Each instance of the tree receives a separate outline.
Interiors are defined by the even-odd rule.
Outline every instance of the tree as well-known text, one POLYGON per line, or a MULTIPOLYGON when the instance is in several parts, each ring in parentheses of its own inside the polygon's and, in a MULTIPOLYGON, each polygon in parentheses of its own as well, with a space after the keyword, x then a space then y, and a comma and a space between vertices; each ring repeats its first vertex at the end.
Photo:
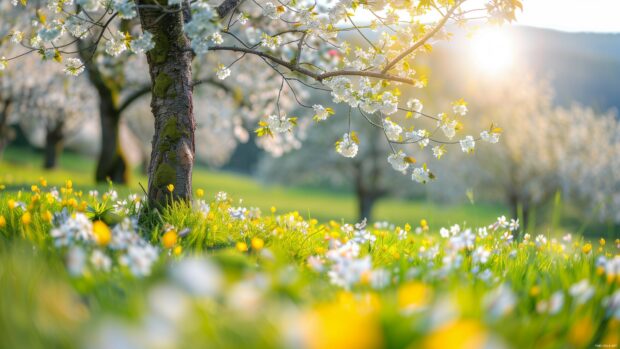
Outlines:
POLYGON ((553 91, 548 82, 526 77, 511 76, 504 84, 495 82, 490 86, 478 83, 468 94, 475 108, 473 112, 481 116, 471 126, 479 126, 493 123, 502 125, 507 131, 501 142, 494 146, 480 149, 468 162, 464 163, 448 153, 442 172, 453 174, 439 180, 437 184, 444 186, 451 185, 462 189, 453 192, 463 193, 466 188, 473 188, 476 195, 502 201, 510 208, 512 217, 523 219, 522 225, 528 227, 530 215, 553 197, 557 191, 563 191, 576 202, 581 202, 582 207, 597 208, 602 215, 609 215, 618 202, 616 196, 618 163, 614 154, 618 154, 619 142, 617 134, 619 123, 612 113, 603 114, 595 113, 592 109, 575 105, 569 108, 557 107, 553 105, 553 91))
POLYGON ((46 82, 40 81, 22 94, 16 104, 15 113, 19 115, 19 123, 22 129, 34 133, 36 129, 43 129, 45 136, 43 168, 52 169, 56 167, 58 157, 62 150, 64 140, 70 135, 79 131, 82 124, 89 116, 96 115, 93 103, 87 103, 94 100, 94 95, 83 79, 68 79, 59 72, 50 76, 46 82))
MULTIPOLYGON (((473 150, 476 139, 470 135, 456 142, 437 139, 434 132, 426 131, 407 134, 402 127, 388 118, 395 113, 416 113, 437 121, 448 138, 453 137, 458 118, 466 112, 464 103, 455 104, 454 115, 431 116, 399 105, 399 87, 409 85, 423 87, 426 79, 415 77, 414 58, 431 48, 431 39, 447 38, 446 23, 464 24, 469 19, 485 18, 494 23, 514 20, 516 10, 522 6, 519 0, 490 0, 483 8, 467 7, 468 0, 426 0, 418 2, 401 1, 361 3, 344 1, 329 5, 308 2, 274 3, 267 1, 248 3, 238 0, 225 0, 213 10, 205 1, 171 0, 163 2, 148 0, 116 0, 112 1, 78 0, 78 9, 68 8, 69 0, 48 0, 48 11, 40 11, 36 27, 25 28, 34 40, 15 40, 31 52, 41 52, 51 57, 70 56, 77 52, 68 49, 75 41, 62 34, 66 31, 74 34, 78 27, 94 32, 93 47, 104 44, 107 53, 115 57, 128 48, 137 53, 146 52, 152 86, 151 108, 156 121, 149 170, 148 199, 153 204, 165 204, 169 198, 187 200, 191 198, 191 173, 195 152, 192 63, 194 57, 221 51, 237 57, 229 66, 217 65, 218 75, 222 79, 229 75, 231 66, 247 56, 255 56, 281 76, 281 89, 286 85, 292 90, 301 86, 330 90, 336 103, 342 102, 371 114, 378 114, 381 120, 377 127, 382 128, 388 141, 396 147, 400 144, 416 142, 447 142, 460 143, 465 151, 473 150), (138 15, 143 33, 140 37, 131 38, 115 20, 130 20, 138 15), (353 48, 343 36, 354 32, 366 43, 353 48), (440 19, 431 26, 420 23, 422 16, 435 14, 440 19), (371 21, 361 26, 355 14, 364 11, 371 21), (379 31, 379 36, 370 37, 369 29, 379 31)), ((278 113, 267 117, 256 131, 261 135, 291 132, 298 118, 289 117, 279 109, 279 99, 275 98, 278 113)), ((352 130, 347 130, 336 149, 348 158, 354 156, 359 141, 352 130)), ((74 56, 64 59, 66 72, 76 75, 83 71, 85 63, 74 56)), ((413 168, 412 177, 422 183, 432 176, 427 166, 413 168)), ((400 167, 409 167, 408 156, 401 156, 395 151, 400 167)), ((9 57, 0 61, 3 67, 17 57, 9 57)), ((323 117, 326 109, 322 107, 315 111, 323 117)), ((21 31, 13 34, 19 38, 21 31)))
MULTIPOLYGON (((387 196, 398 197, 410 197, 423 194, 420 186, 412 186, 410 180, 394 170, 389 166, 385 166, 385 153, 391 150, 381 129, 374 127, 369 122, 358 122, 354 127, 359 130, 359 138, 367 140, 360 144, 357 155, 352 159, 345 158, 335 153, 322 154, 341 136, 341 129, 346 128, 349 121, 344 111, 338 111, 330 124, 320 124, 310 129, 307 136, 303 141, 303 146, 295 152, 278 157, 264 156, 260 160, 257 172, 259 177, 263 180, 269 182, 314 185, 321 185, 328 184, 336 188, 351 188, 356 197, 357 209, 359 221, 365 219, 372 220, 372 211, 377 201, 387 196)), ((410 145, 409 150, 415 150, 410 145)))

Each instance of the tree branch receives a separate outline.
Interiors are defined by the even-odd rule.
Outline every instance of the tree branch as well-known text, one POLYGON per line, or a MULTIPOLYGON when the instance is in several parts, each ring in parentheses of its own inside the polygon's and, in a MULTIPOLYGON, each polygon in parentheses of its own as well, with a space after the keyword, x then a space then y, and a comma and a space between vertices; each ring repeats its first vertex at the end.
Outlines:
POLYGON ((414 81, 411 79, 394 76, 379 72, 345 70, 343 70, 330 72, 319 74, 299 66, 293 63, 284 60, 261 51, 235 46, 214 46, 209 48, 209 50, 216 51, 227 51, 242 52, 251 54, 268 59, 273 62, 285 67, 290 70, 307 76, 320 82, 326 79, 337 76, 363 76, 401 82, 408 84, 414 84, 414 81))
POLYGON ((460 6, 461 2, 459 1, 453 5, 439 23, 429 32, 425 35, 413 45, 404 51, 386 65, 382 71, 384 74, 395 65, 400 61, 420 47, 422 46, 431 38, 445 25, 456 9, 460 6))
MULTIPOLYGON (((118 109, 119 114, 125 110, 138 99, 150 93, 152 89, 151 84, 147 85, 144 85, 136 90, 125 99, 118 109)), ((212 78, 207 78, 203 79, 193 80, 193 86, 197 86, 203 84, 208 84, 216 87, 221 89, 227 93, 235 97, 235 91, 225 84, 220 81, 216 80, 212 78)), ((237 101, 241 106, 250 107, 250 105, 244 100, 237 101)))

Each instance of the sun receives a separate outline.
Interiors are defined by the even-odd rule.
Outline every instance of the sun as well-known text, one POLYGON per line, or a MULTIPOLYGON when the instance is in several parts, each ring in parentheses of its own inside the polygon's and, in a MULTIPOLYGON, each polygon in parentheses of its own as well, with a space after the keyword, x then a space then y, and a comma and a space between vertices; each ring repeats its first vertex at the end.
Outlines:
POLYGON ((515 50, 514 45, 514 41, 511 34, 507 31, 499 28, 485 28, 476 32, 471 39, 469 43, 469 47, 470 57, 474 66, 483 73, 490 76, 496 76, 501 75, 509 70, 512 66, 514 62, 515 50))

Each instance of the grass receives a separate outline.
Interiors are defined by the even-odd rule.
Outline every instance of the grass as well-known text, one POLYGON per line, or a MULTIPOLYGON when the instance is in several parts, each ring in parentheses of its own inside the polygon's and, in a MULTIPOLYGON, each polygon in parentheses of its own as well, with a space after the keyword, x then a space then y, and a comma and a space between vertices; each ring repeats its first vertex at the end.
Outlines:
MULTIPOLYGON (((355 197, 350 193, 328 191, 317 188, 307 188, 276 186, 267 186, 249 177, 227 172, 215 171, 197 166, 193 174, 194 188, 203 188, 210 198, 220 191, 224 191, 239 199, 243 199, 243 205, 259 207, 263 211, 267 213, 274 204, 280 212, 297 211, 305 217, 326 221, 332 220, 354 222, 357 218, 355 197)), ((76 187, 90 188, 95 186, 93 178, 95 164, 93 160, 71 153, 64 153, 60 159, 59 168, 52 171, 44 171, 41 166, 42 162, 41 155, 31 149, 9 149, 0 163, 0 183, 4 183, 11 190, 28 188, 42 176, 46 178, 51 185, 61 186, 67 178, 72 179, 76 187)), ((396 224, 404 224, 408 222, 418 222, 424 218, 433 226, 444 226, 467 223, 473 225, 483 225, 495 220, 500 215, 507 214, 507 210, 500 205, 478 203, 474 204, 443 205, 418 201, 386 199, 378 202, 374 211, 374 221, 389 221, 396 224)), ((147 178, 139 173, 134 173, 128 188, 116 187, 122 193, 141 191, 139 183, 146 187, 147 178)), ((99 185, 100 192, 108 185, 99 185)))
POLYGON ((128 198, 128 203, 120 207, 102 193, 95 198, 83 194, 68 182, 55 190, 41 184, 19 192, 2 190, 0 197, 0 348, 307 348, 311 349, 472 348, 538 348, 542 349, 612 347, 620 341, 620 240, 588 242, 577 236, 553 239, 544 235, 516 236, 509 226, 498 222, 488 229, 454 229, 439 235, 439 228, 414 222, 409 226, 373 225, 366 227, 307 219, 296 213, 255 213, 232 197, 204 201, 198 197, 194 205, 177 203, 158 212, 139 211, 137 198, 128 198))

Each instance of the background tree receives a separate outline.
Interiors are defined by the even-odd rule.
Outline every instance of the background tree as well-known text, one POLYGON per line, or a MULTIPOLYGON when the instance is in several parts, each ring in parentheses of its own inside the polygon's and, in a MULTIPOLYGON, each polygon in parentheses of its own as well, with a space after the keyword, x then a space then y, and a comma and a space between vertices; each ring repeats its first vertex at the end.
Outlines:
POLYGON ((96 116, 96 110, 93 103, 88 103, 95 100, 96 96, 83 79, 71 79, 58 73, 50 76, 47 82, 40 81, 21 95, 14 112, 19 116, 19 126, 30 134, 36 133, 39 129, 44 132, 44 159, 43 168, 52 169, 56 167, 58 158, 62 150, 64 141, 73 134, 77 133, 89 117, 96 116))
POLYGON ((423 195, 424 188, 413 184, 410 179, 397 172, 390 166, 386 166, 386 159, 385 154, 391 150, 381 129, 373 126, 367 122, 358 120, 354 128, 359 130, 359 137, 367 141, 360 144, 356 157, 352 159, 345 158, 334 152, 325 153, 325 149, 332 147, 341 134, 341 129, 346 128, 349 121, 345 111, 336 111, 334 118, 329 124, 324 123, 310 128, 301 148, 295 152, 276 157, 266 155, 261 157, 257 170, 257 174, 260 179, 268 183, 283 183, 309 185, 329 185, 338 190, 349 189, 355 194, 359 221, 365 219, 372 220, 372 212, 378 200, 388 196, 392 197, 407 198, 423 195))
POLYGON ((441 192, 462 196, 469 188, 478 197, 505 202, 514 218, 523 218, 522 225, 527 226, 531 214, 545 204, 559 191, 563 191, 574 199, 578 199, 588 207, 596 207, 599 203, 605 207, 599 209, 606 211, 613 206, 613 188, 618 184, 614 172, 618 167, 613 155, 617 153, 618 139, 615 134, 618 124, 613 114, 599 114, 588 108, 576 106, 569 108, 553 106, 553 92, 547 81, 538 81, 530 77, 513 77, 503 84, 493 81, 493 85, 477 84, 467 93, 473 106, 471 111, 481 116, 468 126, 478 127, 492 123, 501 125, 507 132, 496 146, 482 148, 472 154, 471 161, 464 162, 452 154, 446 154, 447 161, 442 163, 440 172, 453 174, 438 179, 436 186, 444 189, 449 186, 459 189, 441 192), (585 141, 590 136, 593 141, 585 141))

